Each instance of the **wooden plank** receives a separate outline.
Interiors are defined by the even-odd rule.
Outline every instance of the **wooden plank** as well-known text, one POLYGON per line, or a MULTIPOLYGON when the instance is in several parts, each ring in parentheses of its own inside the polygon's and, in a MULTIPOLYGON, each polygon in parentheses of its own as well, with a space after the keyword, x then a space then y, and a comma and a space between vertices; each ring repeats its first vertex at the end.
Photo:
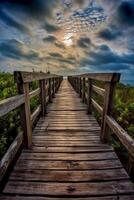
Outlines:
POLYGON ((31 160, 19 159, 16 164, 15 169, 25 169, 23 170, 30 169, 32 170, 37 169, 42 169, 59 170, 98 170, 113 169, 122 168, 122 166, 119 160, 118 159, 108 160, 103 160, 85 161, 61 160, 63 161, 55 160, 51 161, 43 160, 42 161, 38 160, 31 160))
POLYGON ((17 108, 24 103, 24 95, 22 94, 23 95, 19 95, 5 99, 1 101, 0 102, 0 117, 1 117, 5 115, 11 111, 17 108))
MULTIPOLYGON (((15 197, 16 199, 25 197, 25 199, 29 198, 35 199, 42 198, 47 200, 58 199, 74 200, 78 199, 80 200, 89 199, 93 200, 97 199, 108 200, 112 200, 119 199, 119 197, 124 200, 122 197, 129 199, 128 195, 134 194, 134 188, 114 151, 108 144, 102 144, 99 138, 100 132, 100 128, 94 117, 86 115, 86 112, 78 110, 84 105, 79 101, 74 101, 74 98, 77 98, 73 90, 66 81, 63 81, 59 93, 56 94, 57 102, 54 98, 54 102, 50 109, 62 109, 56 112, 54 111, 48 111, 47 117, 40 119, 34 131, 33 138, 33 144, 31 149, 24 150, 17 162, 6 186, 2 194, 6 197, 11 196, 10 200, 15 197), (77 105, 77 110, 75 111, 68 110, 76 107, 77 105), (67 112, 63 110, 67 108, 67 112), (49 129, 53 131, 48 131, 49 129)), ((59 81, 57 81, 57 88, 59 81)))
POLYGON ((103 111, 103 108, 93 99, 91 99, 92 104, 97 111, 102 115, 103 111))
POLYGON ((13 181, 9 181, 4 190, 4 193, 13 194, 20 194, 25 195, 23 194, 32 195, 44 195, 57 196, 55 195, 61 196, 66 195, 67 197, 70 196, 89 196, 104 195, 102 196, 108 195, 112 195, 128 194, 132 194, 134 191, 133 184, 128 181, 115 181, 92 183, 53 183, 33 182, 26 182, 16 181, 18 182, 13 181))
POLYGON ((100 96, 104 97, 105 95, 105 89, 103 89, 94 85, 92 85, 92 87, 93 91, 100 95, 100 96))
POLYGON ((44 117, 46 113, 46 80, 41 80, 39 81, 40 87, 40 92, 41 90, 40 95, 41 111, 41 115, 44 117))
POLYGON ((30 98, 32 98, 39 95, 40 93, 40 88, 37 88, 37 89, 31 92, 30 93, 30 98))
MULTIPOLYGON (((48 152, 54 153, 52 152, 68 153, 68 152, 71 153, 80 152, 78 153, 82 152, 84 153, 99 152, 97 153, 102 152, 109 152, 111 151, 112 153, 113 149, 112 147, 101 146, 103 147, 99 146, 98 147, 94 146, 96 147, 82 146, 76 147, 70 146, 72 147, 66 147, 66 146, 64 147, 60 146, 62 147, 58 146, 58 147, 53 146, 49 147, 50 146, 45 147, 35 146, 31 146, 33 147, 29 150, 26 150, 26 152, 36 152, 40 153, 45 152, 43 153, 48 152)), ((25 153, 25 150, 24 151, 25 153)))
POLYGON ((106 121, 109 126, 119 139, 121 142, 125 147, 131 156, 134 158, 134 141, 130 135, 128 135, 128 133, 115 121, 112 117, 106 116, 106 121))
POLYGON ((91 135, 85 136, 87 135, 83 136, 77 136, 79 135, 75 136, 68 136, 62 135, 64 136, 60 135, 61 136, 55 135, 56 136, 52 135, 54 136, 47 135, 39 136, 34 135, 33 138, 33 140, 39 140, 37 139, 42 140, 69 140, 67 141, 71 140, 74 141, 72 140, 77 140, 78 142, 78 140, 82 141, 89 140, 100 140, 100 139, 99 135, 91 135))
POLYGON ((54 182, 80 182, 101 181, 101 182, 105 181, 124 180, 126 179, 129 180, 129 178, 127 174, 123 168, 119 169, 105 170, 82 170, 76 171, 60 170, 33 170, 29 169, 25 170, 17 169, 12 172, 10 177, 9 178, 10 181, 37 181, 54 182))
POLYGON ((30 153, 26 152, 28 153, 23 152, 20 159, 26 159, 24 160, 28 159, 41 160, 57 160, 55 159, 60 160, 81 160, 85 161, 90 160, 101 160, 116 159, 117 157, 115 153, 113 152, 109 152, 93 153, 86 153, 88 154, 82 153, 73 153, 75 154, 71 153, 30 153))
POLYGON ((37 140, 39 141, 33 141, 33 145, 38 146, 47 146, 45 147, 50 146, 69 146, 67 147, 71 146, 69 147, 73 146, 77 147, 78 146, 91 146, 89 147, 93 146, 97 146, 95 147, 102 145, 100 141, 89 141, 91 140, 85 141, 78 141, 80 140, 76 141, 78 140, 73 141, 69 141, 69 144, 68 141, 62 141, 58 140, 57 143, 54 139, 54 141, 51 140, 50 142, 49 140, 47 141, 37 140))
POLYGON ((69 132, 63 131, 57 131, 59 132, 55 131, 46 131, 40 130, 38 131, 34 130, 33 133, 33 135, 37 136, 40 135, 56 136, 56 135, 59 136, 71 136, 69 137, 76 136, 87 136, 91 135, 92 136, 96 136, 100 135, 100 131, 89 131, 85 132, 75 131, 76 132, 72 131, 67 131, 69 132))
POLYGON ((15 71, 14 73, 15 79, 17 83, 25 83, 34 82, 32 81, 47 79, 57 77, 61 77, 59 76, 54 74, 50 74, 41 72, 29 72, 15 71))
POLYGON ((9 148, 3 157, 0 162, 0 180, 1 182, 8 168, 13 160, 21 145, 23 140, 23 135, 24 134, 20 133, 18 135, 10 146, 9 148))
POLYGON ((32 126, 31 117, 30 102, 29 87, 29 83, 24 83, 26 84, 20 84, 16 85, 18 86, 18 91, 20 94, 24 94, 24 103, 25 101, 24 105, 21 106, 20 115, 21 121, 21 125, 23 130, 24 136, 24 144, 25 148, 30 148, 32 144, 32 126))
MULTIPOLYGON (((108 196, 100 197, 102 196, 98 197, 100 196, 93 197, 89 197, 75 198, 70 198, 72 199, 65 197, 60 198, 62 200, 77 200, 75 199, 82 200, 118 200, 116 199, 123 200, 132 200, 134 199, 134 195, 116 195, 112 196, 108 196)), ((38 196, 13 196, 4 195, 0 197, 0 200, 59 200, 59 198, 54 197, 51 198, 50 196, 50 198, 45 196, 44 197, 38 196)))
POLYGON ((83 77, 92 79, 106 82, 118 82, 120 78, 120 73, 85 73, 87 74, 83 74, 76 76, 73 77, 83 77))
POLYGON ((101 138, 103 142, 108 142, 109 138, 110 130, 109 132, 109 127, 107 126, 106 119, 106 115, 111 115, 111 112, 113 108, 113 98, 115 90, 116 84, 117 83, 106 83, 105 86, 105 92, 106 90, 105 94, 103 106, 103 110, 101 124, 101 130, 102 128, 101 134, 101 138))

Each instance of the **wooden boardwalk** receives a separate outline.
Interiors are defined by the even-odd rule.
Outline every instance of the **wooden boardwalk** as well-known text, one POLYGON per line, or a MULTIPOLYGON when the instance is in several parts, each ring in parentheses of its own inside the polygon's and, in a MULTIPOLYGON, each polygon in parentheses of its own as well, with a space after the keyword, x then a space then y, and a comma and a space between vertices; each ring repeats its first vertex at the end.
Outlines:
POLYGON ((91 115, 87 115, 87 107, 81 100, 75 92, 70 84, 66 79, 61 84, 60 88, 52 104, 49 105, 48 109, 48 113, 45 118, 40 118, 33 132, 33 142, 32 149, 28 150, 23 150, 15 166, 3 191, 3 195, 0 199, 7 200, 56 200, 60 199, 99 200, 130 200, 134 199, 134 190, 133 185, 130 181, 128 176, 121 164, 117 156, 113 150, 108 144, 104 144, 100 142, 100 127, 95 118, 91 115))

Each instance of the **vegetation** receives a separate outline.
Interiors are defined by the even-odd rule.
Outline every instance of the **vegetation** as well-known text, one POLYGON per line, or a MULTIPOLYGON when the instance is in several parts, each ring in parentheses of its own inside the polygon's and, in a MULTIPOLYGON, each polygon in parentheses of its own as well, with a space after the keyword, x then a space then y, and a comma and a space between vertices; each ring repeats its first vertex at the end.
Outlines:
MULTIPOLYGON (((18 109, 15 110, 9 113, 5 116, 0 118, 0 158, 2 157, 14 139, 19 131, 21 130, 20 123, 19 112, 21 111, 18 109)), ((14 81, 14 77, 12 74, 8 73, 0 73, 0 101, 6 98, 8 98, 17 95, 17 86, 14 81)), ((33 112, 39 103, 39 98, 37 97, 33 98, 32 97, 30 104, 31 108, 31 112, 33 112)), ((34 83, 30 84, 30 92, 38 87, 38 83, 36 82, 32 82, 34 83)))

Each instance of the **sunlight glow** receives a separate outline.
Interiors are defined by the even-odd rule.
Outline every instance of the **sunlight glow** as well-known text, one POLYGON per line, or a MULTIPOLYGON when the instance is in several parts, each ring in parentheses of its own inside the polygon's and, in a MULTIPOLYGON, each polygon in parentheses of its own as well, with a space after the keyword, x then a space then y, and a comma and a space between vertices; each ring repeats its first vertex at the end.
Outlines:
POLYGON ((73 34, 71 33, 67 33, 64 37, 63 41, 66 46, 70 46, 73 45, 73 34))

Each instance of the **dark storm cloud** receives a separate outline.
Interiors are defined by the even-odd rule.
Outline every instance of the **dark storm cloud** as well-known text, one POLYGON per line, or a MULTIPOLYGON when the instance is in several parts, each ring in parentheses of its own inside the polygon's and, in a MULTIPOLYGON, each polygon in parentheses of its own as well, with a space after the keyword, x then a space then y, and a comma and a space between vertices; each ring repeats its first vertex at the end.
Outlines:
POLYGON ((20 31, 20 32, 27 33, 29 34, 30 32, 28 28, 24 25, 23 24, 18 22, 17 20, 12 17, 7 13, 2 10, 2 8, 0 8, 0 20, 1 20, 7 25, 16 29, 20 31))
POLYGON ((111 41, 116 39, 122 35, 122 33, 119 29, 118 31, 118 28, 114 27, 111 28, 111 27, 104 29, 99 32, 98 35, 99 37, 105 40, 111 41))
POLYGON ((25 45, 23 45, 20 41, 13 39, 11 40, 4 40, 4 41, 0 43, 0 47, 1 51, 0 52, 2 56, 11 58, 20 60, 21 59, 26 59, 30 60, 34 59, 38 59, 39 57, 38 53, 36 51, 26 48, 28 49, 25 49, 25 45))
POLYGON ((78 39, 77 43, 78 47, 83 48, 89 48, 90 46, 91 44, 92 46, 91 41, 88 37, 80 37, 82 38, 78 39))
POLYGON ((49 53, 50 56, 57 58, 63 58, 63 56, 59 53, 49 53))
POLYGON ((43 16, 47 17, 51 17, 52 16, 52 12, 53 4, 56 2, 53 0, 1 0, 0 3, 0 4, 5 6, 8 10, 9 9, 11 8, 16 10, 19 9, 19 11, 25 12, 27 14, 36 19, 41 19, 45 17, 43 16))
POLYGON ((71 56, 71 55, 65 58, 64 59, 63 55, 55 52, 51 53, 48 54, 51 56, 47 56, 46 59, 51 60, 55 60, 61 63, 65 64, 69 64, 73 65, 77 62, 76 61, 75 57, 71 56))
POLYGON ((55 32, 60 30, 60 27, 57 26, 53 24, 51 24, 47 22, 46 21, 43 27, 48 33, 50 33, 55 32))
POLYGON ((48 42, 52 43, 58 40, 57 39, 55 36, 49 35, 48 37, 44 38, 43 39, 44 42, 48 42))
POLYGON ((103 70, 104 70, 105 66, 108 70, 121 70, 130 69, 130 66, 134 64, 134 53, 129 53, 120 55, 114 52, 106 45, 102 45, 95 51, 91 51, 89 55, 89 58, 82 59, 80 63, 80 66, 93 66, 93 67, 98 69, 99 68, 103 70))
POLYGON ((119 22, 124 24, 127 25, 134 25, 134 1, 132 0, 124 0, 126 1, 122 1, 119 6, 118 9, 118 16, 119 22))

